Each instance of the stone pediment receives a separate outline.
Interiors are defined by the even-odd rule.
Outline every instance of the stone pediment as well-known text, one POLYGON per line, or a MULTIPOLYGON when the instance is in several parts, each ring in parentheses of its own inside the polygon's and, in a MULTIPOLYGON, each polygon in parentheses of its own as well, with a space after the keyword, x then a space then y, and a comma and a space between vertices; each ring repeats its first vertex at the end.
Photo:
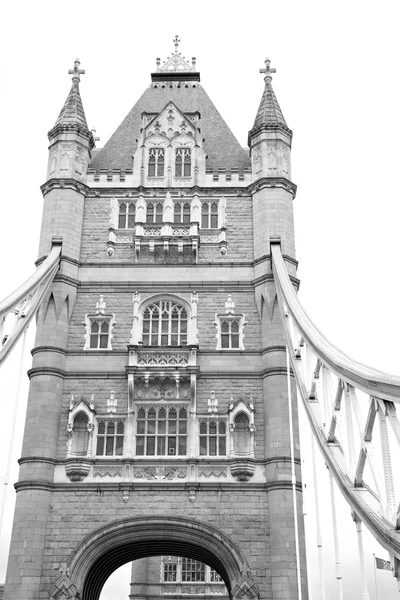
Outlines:
POLYGON ((144 131, 144 135, 146 142, 151 140, 151 143, 155 145, 163 145, 169 141, 180 138, 180 145, 193 146, 195 143, 194 139, 196 134, 196 129, 192 121, 179 110, 174 103, 170 101, 161 112, 150 121, 146 126, 144 131))

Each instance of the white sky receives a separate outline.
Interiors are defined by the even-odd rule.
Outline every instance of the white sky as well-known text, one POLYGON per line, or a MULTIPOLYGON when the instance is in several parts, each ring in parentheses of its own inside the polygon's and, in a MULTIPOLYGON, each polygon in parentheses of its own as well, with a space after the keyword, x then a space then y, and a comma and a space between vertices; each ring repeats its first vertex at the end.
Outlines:
MULTIPOLYGON (((272 82, 287 123, 294 131, 292 157, 293 179, 299 188, 295 202, 297 253, 301 281, 300 298, 310 316, 331 341, 353 357, 386 371, 399 373, 399 278, 398 273, 400 216, 397 145, 400 133, 398 68, 399 58, 398 33, 400 6, 397 1, 251 1, 244 3, 223 1, 138 3, 121 0, 112 2, 71 0, 67 3, 26 0, 3 7, 0 60, 3 89, 1 98, 2 232, 2 255, 0 259, 0 297, 4 297, 31 273, 36 259, 42 207, 40 186, 45 180, 47 160, 47 132, 53 125, 70 89, 69 70, 78 56, 85 71, 80 88, 89 127, 96 127, 102 147, 149 83, 156 57, 165 58, 173 49, 172 39, 177 32, 182 41, 180 49, 187 58, 196 56, 203 86, 240 142, 245 147, 263 89, 263 78, 258 72, 268 55, 277 71, 272 82)), ((384 599, 399 598, 389 572, 380 572, 378 584, 384 599), (390 591, 384 591, 384 582, 390 580, 390 591)), ((2 374, 3 417, 9 430, 7 410, 14 401, 13 389, 2 374)), ((360 598, 357 563, 346 554, 350 590, 360 598)), ((6 540, 0 544, 0 582, 4 575, 6 540)), ((335 598, 333 579, 329 575, 327 599, 335 598)), ((368 551, 386 558, 386 553, 371 546, 368 551)), ((371 574, 370 599, 375 598, 371 574)), ((0 475, 5 471, 0 459, 0 475)), ((346 528, 354 527, 348 519, 346 528)))

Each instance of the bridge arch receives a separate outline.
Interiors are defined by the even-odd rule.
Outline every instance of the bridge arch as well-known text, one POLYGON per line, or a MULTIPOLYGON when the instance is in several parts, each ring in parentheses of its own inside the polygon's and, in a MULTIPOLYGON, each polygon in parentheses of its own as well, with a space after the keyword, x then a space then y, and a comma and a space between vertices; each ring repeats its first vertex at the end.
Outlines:
POLYGON ((50 598, 58 598, 62 589, 66 598, 74 598, 78 597, 82 600, 98 600, 102 589, 109 576, 118 568, 128 562, 141 558, 160 555, 177 555, 195 559, 207 564, 217 571, 224 580, 231 598, 257 598, 259 594, 257 587, 253 580, 247 560, 237 545, 224 533, 215 527, 193 519, 174 517, 163 517, 150 515, 115 521, 92 532, 73 551, 59 579, 50 594, 50 598))

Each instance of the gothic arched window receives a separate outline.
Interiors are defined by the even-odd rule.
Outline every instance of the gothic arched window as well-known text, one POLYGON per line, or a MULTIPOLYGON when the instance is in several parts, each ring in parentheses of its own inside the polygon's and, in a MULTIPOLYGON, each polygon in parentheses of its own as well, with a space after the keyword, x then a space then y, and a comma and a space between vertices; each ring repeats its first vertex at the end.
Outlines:
POLYGON ((216 202, 202 202, 201 225, 202 229, 208 229, 212 228, 213 229, 218 228, 218 206, 216 202))
POLYGON ((151 177, 163 177, 164 175, 165 154, 165 150, 162 148, 150 148, 149 151, 148 176, 151 177))
POLYGON ((190 177, 191 175, 191 148, 177 148, 175 151, 175 176, 178 177, 183 177, 181 176, 190 177))
POLYGON ((174 223, 180 223, 189 224, 190 222, 190 204, 188 203, 183 203, 177 202, 174 206, 174 223))
POLYGON ((132 228, 135 226, 135 204, 127 202, 122 202, 119 204, 118 227, 119 229, 132 228))
POLYGON ((163 207, 161 203, 155 204, 151 202, 147 204, 146 223, 151 224, 157 223, 161 224, 163 219, 163 207))
POLYGON ((151 346, 174 346, 187 344, 187 336, 188 314, 186 308, 180 304, 172 300, 160 300, 147 306, 143 313, 143 344, 151 346))

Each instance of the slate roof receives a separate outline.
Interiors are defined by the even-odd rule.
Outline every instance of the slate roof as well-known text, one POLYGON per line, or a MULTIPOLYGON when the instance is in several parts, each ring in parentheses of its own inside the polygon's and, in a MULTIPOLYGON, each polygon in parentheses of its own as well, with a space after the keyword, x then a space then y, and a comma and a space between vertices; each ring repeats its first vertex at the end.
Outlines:
POLYGON ((252 130, 265 125, 280 125, 287 129, 289 129, 287 125, 271 84, 271 80, 267 79, 262 97, 252 130))
POLYGON ((54 126, 54 127, 68 125, 78 125, 89 132, 88 127, 79 90, 79 86, 77 81, 73 81, 72 87, 61 111, 54 126))
POLYGON ((250 159, 246 150, 242 148, 210 99, 200 84, 193 85, 191 81, 187 86, 183 83, 180 88, 176 87, 170 88, 168 84, 164 87, 151 85, 144 93, 106 144, 96 155, 92 161, 89 167, 97 170, 104 169, 132 169, 132 156, 136 149, 142 123, 141 113, 145 112, 150 113, 159 113, 170 100, 184 113, 193 113, 197 111, 202 115, 198 125, 205 140, 204 145, 205 151, 208 157, 206 166, 213 169, 224 168, 228 170, 235 168, 242 170, 251 167, 250 159))

